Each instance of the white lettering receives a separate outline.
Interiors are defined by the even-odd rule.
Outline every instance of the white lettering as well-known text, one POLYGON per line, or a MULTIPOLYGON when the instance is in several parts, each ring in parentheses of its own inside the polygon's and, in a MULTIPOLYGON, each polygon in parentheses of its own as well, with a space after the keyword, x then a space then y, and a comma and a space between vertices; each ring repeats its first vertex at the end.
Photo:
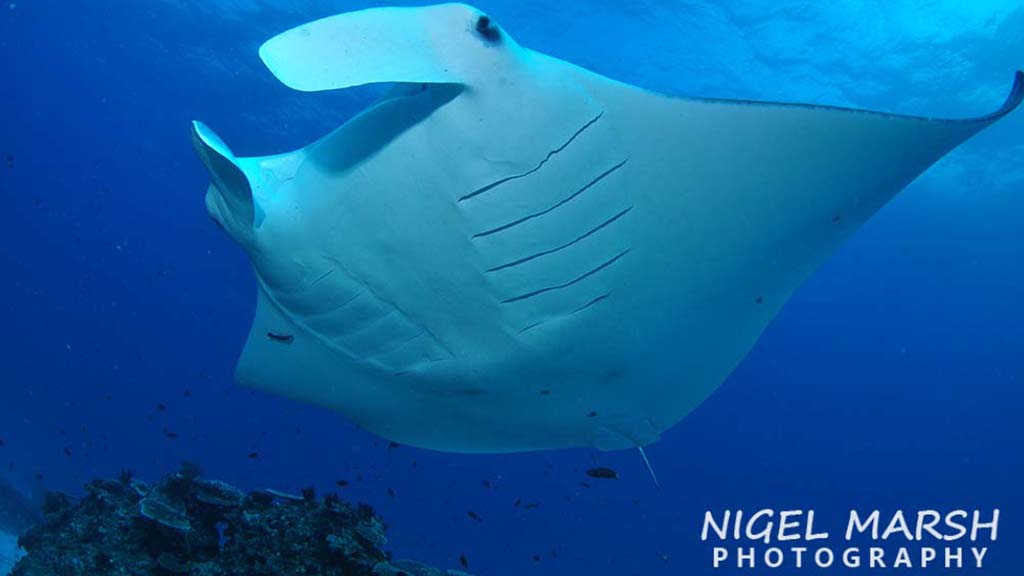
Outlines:
POLYGON ((968 516, 967 512, 963 510, 955 510, 950 512, 946 515, 945 522, 947 526, 956 530, 953 534, 949 534, 945 536, 945 540, 950 541, 960 539, 967 534, 967 528, 962 524, 954 519, 958 517, 966 520, 968 516))
POLYGON ((980 570, 983 566, 983 560, 987 552, 987 547, 979 548, 971 547, 972 554, 975 558, 976 562, 976 567, 980 570))
POLYGON ((727 536, 727 532, 731 511, 727 510, 724 513, 721 526, 716 522, 714 516, 709 509, 705 514, 703 527, 701 535, 701 540, 706 541, 708 536, 709 526, 721 540, 725 540, 727 536))
POLYGON ((861 561, 858 548, 847 548, 843 553, 842 558, 844 566, 851 568, 859 568, 861 561))
POLYGON ((884 560, 884 549, 879 547, 871 547, 869 551, 869 568, 886 568, 886 564, 884 560))
POLYGON ((862 533, 870 528, 872 540, 878 540, 878 528, 880 512, 877 510, 872 511, 868 517, 862 522, 856 510, 851 510, 846 532, 846 540, 851 541, 854 529, 856 528, 857 532, 862 533))
POLYGON ((902 567, 911 568, 912 566, 908 550, 904 547, 900 547, 898 551, 896 559, 893 565, 893 568, 900 568, 902 567))
POLYGON ((984 523, 980 521, 980 511, 976 510, 974 512, 970 539, 972 542, 976 541, 979 529, 987 528, 991 530, 991 535, 990 540, 994 542, 997 540, 997 536, 999 516, 999 509, 994 509, 991 522, 984 523))
POLYGON ((815 562, 818 567, 824 568, 828 568, 833 564, 834 560, 834 555, 831 549, 827 548, 819 548, 815 554, 815 562), (823 561, 820 557, 825 556, 827 557, 827 561, 823 561))
POLYGON ((747 522, 746 527, 746 537, 751 540, 760 540, 767 545, 771 540, 771 535, 774 524, 771 520, 767 520, 765 527, 759 532, 754 532, 754 528, 757 522, 763 518, 769 518, 773 516, 774 512, 770 509, 762 509, 754 514, 747 522))
POLYGON ((721 562, 726 560, 728 557, 728 551, 723 547, 715 547, 713 550, 713 567, 718 568, 721 562))
POLYGON ((932 537, 939 540, 943 539, 942 535, 933 528, 940 522, 941 516, 938 511, 932 510, 918 511, 916 538, 919 541, 923 539, 922 531, 927 531, 932 537), (927 522, 924 517, 928 518, 927 522))
POLYGON ((791 534, 787 534, 787 529, 792 528, 799 528, 800 524, 799 520, 795 521, 788 521, 791 517, 795 516, 799 517, 803 512, 799 510, 788 510, 780 512, 779 516, 778 537, 778 541, 783 541, 796 540, 800 539, 800 534, 795 533, 791 534))
POLYGON ((934 548, 929 547, 925 547, 921 549, 921 561, 920 568, 926 568, 929 564, 929 563, 935 559, 937 554, 934 548))
POLYGON ((963 554, 962 556, 963 549, 958 547, 956 549, 947 547, 945 551, 945 567, 950 569, 954 559, 956 563, 956 568, 962 568, 963 564, 963 554), (955 553, 952 551, 955 550, 955 553))
POLYGON ((753 547, 748 547, 746 555, 743 548, 737 548, 737 568, 744 568, 745 561, 749 561, 749 568, 755 568, 755 551, 753 547))
POLYGON ((897 510, 886 529, 881 536, 882 540, 887 540, 893 533, 900 532, 908 541, 912 541, 914 537, 906 521, 904 514, 902 510, 897 510))

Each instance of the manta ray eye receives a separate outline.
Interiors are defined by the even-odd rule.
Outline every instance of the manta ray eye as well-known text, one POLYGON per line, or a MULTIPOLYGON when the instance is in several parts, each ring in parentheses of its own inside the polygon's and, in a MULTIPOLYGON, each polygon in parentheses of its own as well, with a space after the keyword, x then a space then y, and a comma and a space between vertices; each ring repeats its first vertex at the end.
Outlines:
POLYGON ((500 29, 495 25, 494 25, 489 16, 482 15, 476 20, 475 30, 485 39, 490 42, 496 42, 500 40, 500 29))

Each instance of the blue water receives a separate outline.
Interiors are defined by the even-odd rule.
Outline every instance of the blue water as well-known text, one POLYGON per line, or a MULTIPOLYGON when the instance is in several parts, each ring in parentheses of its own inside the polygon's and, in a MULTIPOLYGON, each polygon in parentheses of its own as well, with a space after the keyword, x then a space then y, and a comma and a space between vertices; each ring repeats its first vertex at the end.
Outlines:
MULTIPOLYGON (((335 480, 347 479, 346 497, 371 503, 391 526, 390 543, 397 555, 455 568, 462 554, 477 574, 717 574, 699 534, 705 509, 810 508, 839 519, 850 508, 1002 509, 999 542, 991 544, 984 574, 1018 574, 1024 542, 1024 417, 1024 112, 1019 112, 969 142, 929 171, 876 216, 793 297, 740 368, 701 407, 647 450, 665 489, 657 492, 636 453, 575 450, 503 456, 464 456, 396 448, 327 411, 235 387, 231 375, 251 320, 256 286, 243 252, 209 220, 202 202, 209 177, 190 149, 189 120, 204 119, 242 156, 296 149, 325 133, 369 103, 375 89, 301 95, 278 84, 257 59, 258 44, 292 25, 371 3, 268 0, 5 0, 0 9, 0 152, 1 217, 0 222, 0 463, 8 480, 27 490, 77 490, 83 481, 128 467, 151 479, 193 459, 207 473, 247 488, 334 489, 335 480), (622 479, 579 485, 593 463, 618 469, 622 479), (513 508, 516 500, 541 503, 536 509, 513 508)), ((520 0, 479 2, 522 44, 622 80, 661 91, 723 97, 814 102, 937 116, 967 116, 993 111, 1008 91, 1013 70, 1024 66, 1024 8, 1017 2, 773 2, 520 0)))

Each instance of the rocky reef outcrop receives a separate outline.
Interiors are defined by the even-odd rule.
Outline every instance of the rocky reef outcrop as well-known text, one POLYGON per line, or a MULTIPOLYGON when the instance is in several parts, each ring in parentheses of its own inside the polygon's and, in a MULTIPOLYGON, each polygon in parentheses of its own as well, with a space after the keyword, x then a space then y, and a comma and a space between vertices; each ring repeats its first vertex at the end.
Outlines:
POLYGON ((195 469, 189 466, 151 486, 124 472, 118 479, 95 480, 86 486, 86 494, 80 498, 52 492, 45 500, 42 521, 25 531, 18 542, 27 553, 10 573, 15 576, 99 576, 103 575, 206 576, 279 576, 283 575, 354 576, 466 576, 460 572, 439 570, 411 561, 393 560, 382 550, 386 543, 385 526, 369 506, 348 504, 333 494, 318 498, 310 488, 298 496, 276 491, 244 492, 223 482, 200 477, 195 469))

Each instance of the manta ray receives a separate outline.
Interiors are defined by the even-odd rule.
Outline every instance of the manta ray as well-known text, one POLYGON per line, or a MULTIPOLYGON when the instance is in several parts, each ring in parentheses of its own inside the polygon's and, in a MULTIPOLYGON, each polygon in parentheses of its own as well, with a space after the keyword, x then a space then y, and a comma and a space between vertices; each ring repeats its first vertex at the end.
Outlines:
POLYGON ((240 384, 334 409, 373 433, 403 444, 451 452, 505 452, 577 447, 613 450, 647 446, 698 406, 735 369, 794 290, 877 210, 947 152, 1013 110, 1024 97, 1024 74, 1017 72, 1011 95, 997 112, 972 119, 932 119, 826 106, 668 96, 637 88, 519 45, 497 21, 470 5, 448 4, 413 8, 373 8, 320 19, 280 34, 262 45, 258 55, 277 79, 296 91, 315 92, 375 83, 393 85, 381 99, 332 132, 300 150, 261 157, 237 157, 207 126, 193 122, 192 143, 212 178, 205 199, 208 214, 248 253, 258 284, 255 318, 235 373, 240 384))

